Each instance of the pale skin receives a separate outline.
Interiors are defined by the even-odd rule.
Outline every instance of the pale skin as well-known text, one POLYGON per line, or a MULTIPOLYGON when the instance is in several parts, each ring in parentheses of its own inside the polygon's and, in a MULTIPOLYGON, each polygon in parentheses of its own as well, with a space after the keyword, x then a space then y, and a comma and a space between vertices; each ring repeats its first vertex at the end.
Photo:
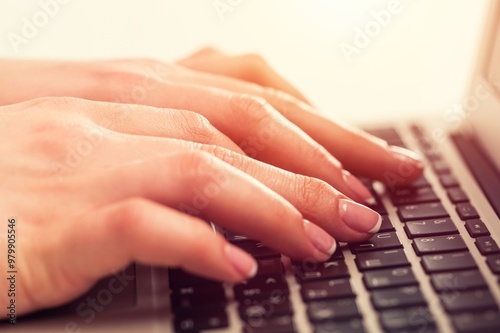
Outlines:
MULTIPOLYGON (((5 240, 7 218, 15 217, 17 222, 17 315, 63 304, 85 292, 99 279, 134 262, 182 268, 190 272, 223 281, 238 282, 255 274, 255 261, 245 253, 229 244, 202 220, 210 220, 225 228, 248 235, 293 258, 327 259, 339 241, 360 241, 369 238, 379 225, 379 215, 361 204, 372 201, 370 192, 351 173, 386 182, 388 174, 399 175, 399 183, 410 183, 422 174, 422 163, 414 153, 389 147, 386 143, 359 130, 324 117, 305 98, 299 91, 275 72, 258 55, 229 56, 212 49, 206 49, 174 64, 142 59, 75 62, 20 60, 0 60, 0 181, 0 209, 4 214, 0 234, 5 240)), ((0 296, 0 309, 8 305, 3 292, 0 296)), ((6 290, 6 279, 0 279, 0 290, 6 290)))

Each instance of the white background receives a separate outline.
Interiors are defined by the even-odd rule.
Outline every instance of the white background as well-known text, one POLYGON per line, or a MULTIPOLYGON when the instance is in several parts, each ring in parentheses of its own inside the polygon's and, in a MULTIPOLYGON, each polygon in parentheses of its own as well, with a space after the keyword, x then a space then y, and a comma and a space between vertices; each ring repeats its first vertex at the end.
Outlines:
POLYGON ((400 0, 400 12, 392 16, 390 20, 349 63, 339 48, 341 42, 353 44, 356 29, 363 29, 374 20, 371 12, 387 9, 390 0, 197 0, 144 0, 140 1, 110 0, 72 0, 60 6, 59 11, 24 44, 19 45, 17 52, 8 39, 13 33, 22 36, 23 19, 31 20, 41 9, 39 1, 3 0, 0 4, 0 56, 5 57, 78 59, 124 57, 153 57, 169 61, 207 45, 215 46, 232 53, 252 52, 262 54, 277 69, 297 86, 318 106, 326 112, 352 122, 381 121, 425 114, 443 112, 461 101, 465 92, 467 79, 474 61, 475 49, 484 15, 486 0, 400 0), (216 11, 214 4, 227 3, 232 10, 223 13, 216 11))

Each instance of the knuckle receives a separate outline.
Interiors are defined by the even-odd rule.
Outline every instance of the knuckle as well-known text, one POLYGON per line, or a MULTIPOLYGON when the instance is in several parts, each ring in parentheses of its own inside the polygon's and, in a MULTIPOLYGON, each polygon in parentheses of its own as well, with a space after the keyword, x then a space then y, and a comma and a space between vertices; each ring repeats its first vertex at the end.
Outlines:
POLYGON ((200 181, 202 176, 205 175, 213 169, 215 161, 215 157, 203 151, 193 150, 194 151, 184 152, 174 157, 179 160, 181 172, 184 178, 183 180, 187 186, 193 186, 200 181))
POLYGON ((111 219, 110 227, 111 234, 120 237, 125 237, 133 232, 138 225, 147 220, 147 213, 148 201, 145 199, 136 197, 138 198, 130 198, 122 202, 115 213, 118 215, 111 219))
POLYGON ((186 111, 181 113, 183 120, 183 126, 185 131, 189 136, 191 140, 196 142, 203 143, 210 143, 214 142, 216 137, 217 131, 207 118, 195 112, 186 111))
POLYGON ((307 207, 307 212, 316 212, 319 207, 318 206, 321 200, 318 199, 325 196, 332 192, 332 187, 325 182, 319 179, 307 176, 298 175, 297 180, 295 184, 295 189, 294 189, 298 199, 304 207, 307 207))
POLYGON ((239 169, 243 166, 244 162, 244 156, 240 154, 235 153, 232 151, 223 147, 215 145, 205 145, 201 148, 205 151, 211 154, 217 158, 239 169))
POLYGON ((257 126, 272 119, 276 114, 276 112, 264 98, 248 95, 240 95, 238 94, 231 97, 231 103, 234 119, 237 119, 241 125, 250 128, 257 126))

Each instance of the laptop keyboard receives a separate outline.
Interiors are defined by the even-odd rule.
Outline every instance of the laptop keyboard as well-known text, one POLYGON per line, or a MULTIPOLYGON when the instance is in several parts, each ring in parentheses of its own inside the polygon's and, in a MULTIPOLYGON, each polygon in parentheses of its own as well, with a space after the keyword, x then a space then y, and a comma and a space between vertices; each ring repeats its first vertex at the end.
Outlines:
MULTIPOLYGON (((467 244, 465 238, 472 238, 492 273, 500 277, 500 250, 485 224, 446 162, 417 125, 410 128, 439 183, 431 185, 424 176, 410 186, 387 189, 389 199, 395 207, 399 221, 391 221, 386 208, 369 180, 362 180, 378 201, 370 207, 383 215, 381 230, 368 241, 340 246, 328 261, 321 263, 309 261, 290 261, 266 246, 245 236, 226 232, 227 240, 252 254, 260 267, 256 277, 241 284, 229 286, 189 274, 178 269, 169 269, 170 294, 175 332, 194 332, 204 330, 229 328, 228 304, 235 306, 241 323, 239 331, 257 333, 284 333, 300 331, 294 316, 295 311, 304 311, 314 333, 370 332, 369 322, 363 320, 366 316, 360 308, 351 277, 353 268, 362 275, 362 282, 369 295, 370 307, 375 311, 379 326, 384 332, 439 332, 435 319, 439 316, 448 315, 455 332, 500 332, 500 318, 498 305, 467 244), (428 302, 414 271, 415 265, 421 265, 439 301, 440 313, 431 313, 428 302), (453 219, 434 190, 438 185, 445 192, 461 221, 453 219), (291 299, 291 289, 298 286, 302 306, 297 309, 291 299), (406 254, 412 251, 420 259, 411 263, 406 254), (354 265, 347 265, 346 253, 354 256, 354 265), (460 233, 457 227, 462 222, 467 232, 460 233), (402 239, 411 240, 411 246, 403 246, 402 239), (403 228, 395 228, 395 224, 401 224, 403 228), (405 231, 397 234, 396 229, 405 231)), ((395 129, 370 131, 393 145, 405 146, 395 129)))

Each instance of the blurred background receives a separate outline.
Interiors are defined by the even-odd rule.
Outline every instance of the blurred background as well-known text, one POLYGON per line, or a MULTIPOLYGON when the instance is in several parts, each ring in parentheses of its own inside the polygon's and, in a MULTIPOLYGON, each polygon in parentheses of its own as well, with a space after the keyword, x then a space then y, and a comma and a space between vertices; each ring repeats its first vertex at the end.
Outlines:
POLYGON ((475 52, 486 7, 486 0, 362 0, 152 0, 130 1, 116 0, 3 0, 0 5, 0 57, 84 59, 124 57, 151 57, 171 61, 209 45, 231 53, 258 53, 264 56, 272 66, 302 90, 311 101, 327 113, 354 123, 378 122, 442 112, 460 103, 466 91, 466 83, 474 62, 475 52))

